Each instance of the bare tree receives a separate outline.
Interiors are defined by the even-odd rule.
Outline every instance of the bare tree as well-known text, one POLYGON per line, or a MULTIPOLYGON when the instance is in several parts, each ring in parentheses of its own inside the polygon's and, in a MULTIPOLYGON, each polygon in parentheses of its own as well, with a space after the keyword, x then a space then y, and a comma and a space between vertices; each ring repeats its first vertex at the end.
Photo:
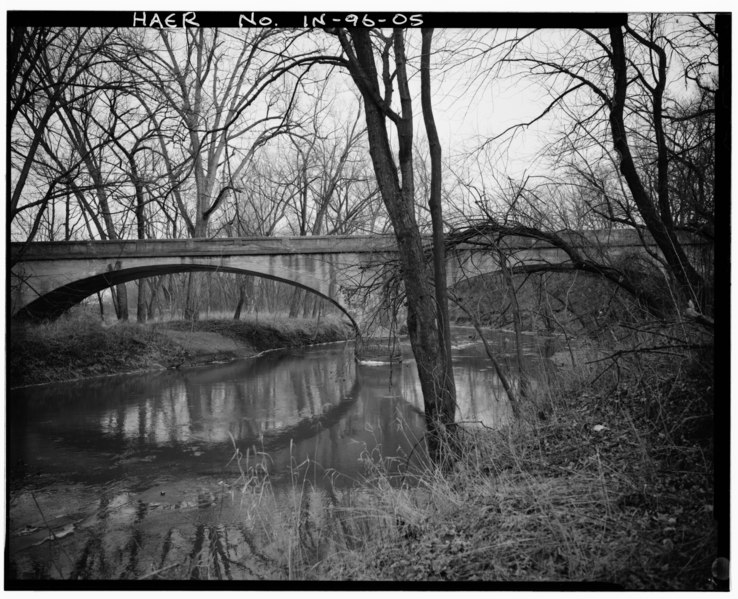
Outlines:
MULTIPOLYGON (((151 82, 151 94, 165 100, 183 135, 183 143, 177 144, 183 160, 168 157, 172 178, 194 179, 194 201, 187 207, 191 215, 187 220, 190 236, 202 238, 211 234, 209 225, 214 214, 239 192, 238 182, 253 160, 256 151, 273 139, 293 129, 295 100, 302 78, 316 61, 315 52, 302 53, 294 49, 296 40, 304 34, 296 31, 272 29, 245 29, 234 32, 223 30, 190 29, 178 34, 162 31, 154 41, 146 34, 132 38, 130 43, 137 48, 137 61, 133 68, 151 82), (177 164, 187 164, 186 170, 178 169, 177 164), (290 81, 287 76, 295 70, 296 74, 290 81)), ((199 277, 193 272, 186 312, 188 319, 197 317, 199 277)))
POLYGON ((100 88, 111 84, 77 85, 78 80, 104 60, 99 55, 110 33, 87 29, 11 28, 9 32, 8 79, 9 83, 8 127, 15 141, 10 147, 14 175, 11 179, 10 215, 11 222, 18 213, 32 205, 44 209, 58 182, 75 171, 76 164, 68 165, 68 171, 48 183, 48 192, 39 200, 27 192, 26 184, 38 159, 39 150, 43 149, 44 138, 52 121, 69 102, 95 95, 100 88))
MULTIPOLYGON (((405 40, 406 32, 397 28, 387 35, 380 31, 359 29, 349 30, 334 30, 341 44, 349 71, 363 98, 370 152, 380 192, 391 221, 400 253, 401 270, 407 302, 407 327, 417 366, 424 399, 425 412, 432 456, 437 460, 441 458, 444 444, 452 438, 448 435, 453 431, 456 405, 455 388, 446 332, 448 305, 443 303, 443 293, 432 282, 442 275, 426 262, 420 231, 416 221, 413 154, 413 118, 405 40), (395 127, 398 137, 398 160, 396 164, 389 139, 388 120, 395 127), (391 106, 394 80, 398 86, 400 108, 398 113, 391 106), (377 44, 382 71, 377 70, 374 45, 377 44)), ((425 32, 421 72, 424 114, 429 139, 434 137, 433 117, 430 111, 429 67, 430 32, 425 32)), ((442 251, 437 242, 444 237, 442 230, 434 230, 434 252, 442 251)), ((437 168, 440 149, 433 139, 433 167, 437 168)), ((431 200, 434 210, 441 210, 435 195, 431 200)), ((442 261, 442 254, 436 254, 434 265, 442 261)), ((440 286, 445 289, 445 277, 440 286)))
MULTIPOLYGON (((505 64, 543 84, 551 98, 547 106, 533 118, 506 130, 485 144, 513 135, 558 111, 563 126, 558 140, 547 147, 554 175, 542 186, 528 185, 527 195, 539 195, 542 205, 560 205, 558 227, 567 228, 566 220, 574 216, 580 225, 587 222, 607 228, 631 227, 654 240, 660 250, 653 260, 663 263, 672 277, 682 311, 690 301, 707 313, 711 312, 711 282, 683 246, 682 230, 689 229, 704 236, 711 221, 712 172, 703 159, 697 167, 697 151, 684 144, 686 129, 698 131, 700 155, 709 150, 714 133, 709 131, 713 118, 716 39, 711 20, 682 16, 679 20, 663 15, 636 15, 624 27, 612 27, 607 31, 586 30, 558 35, 550 32, 527 35, 502 50, 498 64, 505 64), (700 101, 686 100, 674 84, 679 78, 699 93, 700 101), (553 186, 564 186, 571 196, 562 203, 553 186), (691 185, 676 184, 689 170, 691 185), (701 207, 693 206, 689 199, 700 198, 701 207)), ((516 230, 537 229, 544 221, 528 217, 517 207, 516 230)), ((534 235, 555 233, 557 226, 548 231, 536 230, 534 235)), ((505 223, 498 220, 496 226, 505 228, 505 223)))

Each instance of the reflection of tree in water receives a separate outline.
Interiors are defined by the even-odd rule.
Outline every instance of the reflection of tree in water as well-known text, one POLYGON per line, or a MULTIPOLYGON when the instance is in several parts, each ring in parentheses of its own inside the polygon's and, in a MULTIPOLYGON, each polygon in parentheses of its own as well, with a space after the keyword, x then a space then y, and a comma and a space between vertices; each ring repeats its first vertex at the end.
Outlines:
POLYGON ((146 382, 139 377, 120 386, 111 383, 107 388, 98 384, 57 385, 45 389, 19 390, 11 404, 11 417, 14 422, 11 438, 12 449, 21 456, 30 452, 28 437, 37 434, 47 446, 50 438, 56 438, 70 449, 87 450, 93 446, 102 452, 123 452, 130 447, 149 448, 198 443, 229 443, 230 433, 238 438, 253 439, 266 430, 296 423, 304 413, 314 417, 322 413, 324 404, 337 403, 347 392, 353 374, 345 356, 320 356, 320 360, 277 355, 232 365, 150 375, 146 382))
POLYGON ((22 578, 30 576, 37 580, 46 579, 94 580, 101 579, 137 580, 143 577, 155 579, 157 573, 165 574, 167 578, 202 580, 231 580, 285 577, 274 560, 264 555, 258 548, 263 543, 255 541, 253 532, 244 525, 234 524, 189 524, 169 528, 163 536, 145 535, 134 529, 130 535, 117 534, 113 540, 105 539, 103 534, 88 532, 83 543, 75 545, 68 543, 66 548, 52 556, 47 547, 33 556, 30 560, 22 558, 10 562, 9 578, 22 578))
POLYGON ((352 407, 358 396, 359 384, 356 380, 346 396, 342 398, 335 404, 327 404, 327 408, 319 414, 299 420, 296 424, 279 429, 265 431, 261 434, 237 438, 244 446, 251 446, 258 447, 267 452, 275 451, 289 446, 292 441, 309 438, 322 431, 333 427, 343 418, 352 407))
MULTIPOLYGON (((365 367, 329 354, 276 360, 282 373, 276 375, 268 360, 259 366, 238 364, 155 376, 147 390, 132 384, 138 395, 118 394, 115 386, 86 404, 80 414, 69 400, 62 409, 41 400, 42 410, 25 409, 26 427, 36 419, 40 424, 34 433, 41 438, 63 438, 63 446, 94 453, 100 450, 111 452, 118 465, 130 450, 156 459, 121 467, 123 475, 149 476, 176 465, 178 481, 209 487, 186 505, 164 505, 174 495, 168 491, 159 506, 159 490, 143 502, 138 492, 112 499, 102 496, 90 525, 59 541, 65 552, 54 546, 55 564, 46 566, 51 543, 13 553, 15 572, 21 576, 39 570, 39 576, 59 577, 58 564, 64 577, 97 578, 134 578, 162 570, 167 577, 255 578, 271 568, 276 579, 286 575, 277 565, 279 556, 268 552, 255 523, 244 524, 245 517, 238 507, 240 489, 228 488, 237 495, 220 499, 216 481, 234 482, 239 475, 235 464, 225 467, 234 449, 228 432, 232 433, 241 451, 264 461, 269 470, 268 487, 277 499, 296 489, 309 489, 291 504, 295 520, 289 524, 305 560, 320 559, 327 534, 350 546, 351 540, 372 532, 361 521, 342 518, 343 495, 353 482, 372 472, 363 467, 390 469, 386 458, 400 455, 399 468, 405 469, 408 454, 417 459, 423 448, 412 454, 424 430, 414 363, 395 365, 390 377, 384 367, 365 367), (199 450, 195 455, 185 453, 192 446, 199 450)), ((467 380, 479 414, 496 390, 488 375, 471 360, 470 371, 459 380, 467 380)), ((81 461, 66 460, 77 470, 85 470, 81 461)))
POLYGON ((121 578, 136 578, 139 567, 139 553, 142 547, 143 539, 143 533, 141 527, 147 513, 147 504, 139 500, 136 508, 136 512, 131 533, 131 537, 128 542, 126 548, 128 552, 128 558, 124 574, 121 578))
POLYGON ((80 580, 98 577, 103 578, 108 578, 114 576, 115 574, 109 564, 108 557, 105 553, 102 538, 99 534, 91 534, 88 539, 83 548, 79 558, 75 564, 70 577, 73 580, 80 580))
POLYGON ((386 372, 375 368, 367 370, 359 366, 351 388, 334 404, 323 404, 322 411, 313 416, 304 418, 293 425, 247 438, 242 435, 238 442, 238 449, 254 457, 249 466, 265 462, 273 481, 282 482, 308 479, 318 485, 327 485, 329 480, 341 485, 351 484, 364 475, 364 453, 378 457, 407 456, 422 437, 424 429, 422 412, 403 398, 401 386, 387 384, 386 372))

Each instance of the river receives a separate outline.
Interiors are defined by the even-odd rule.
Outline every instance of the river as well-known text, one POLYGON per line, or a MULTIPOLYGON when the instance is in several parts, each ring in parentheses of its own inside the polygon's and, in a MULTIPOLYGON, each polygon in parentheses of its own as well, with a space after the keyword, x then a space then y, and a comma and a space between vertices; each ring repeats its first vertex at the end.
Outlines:
MULTIPOLYGON (((422 401, 415 364, 406 345, 401 364, 357 364, 351 342, 294 350, 274 351, 257 358, 195 368, 125 375, 15 389, 9 393, 7 454, 9 503, 8 542, 11 578, 135 578, 166 571, 197 577, 216 574, 216 578, 282 577, 283 572, 269 572, 269 559, 255 547, 252 514, 244 504, 244 496, 291 497, 296 490, 334 494, 353 487, 379 465, 395 483, 424 459, 422 401), (209 551, 207 572, 191 565, 202 561, 209 551)), ((454 348, 454 367, 459 403, 456 420, 497 428, 511 419, 510 404, 481 344, 461 330, 454 348)), ((512 374, 512 337, 498 333, 494 346, 512 374)), ((531 335, 525 351, 530 371, 548 351, 531 335)))

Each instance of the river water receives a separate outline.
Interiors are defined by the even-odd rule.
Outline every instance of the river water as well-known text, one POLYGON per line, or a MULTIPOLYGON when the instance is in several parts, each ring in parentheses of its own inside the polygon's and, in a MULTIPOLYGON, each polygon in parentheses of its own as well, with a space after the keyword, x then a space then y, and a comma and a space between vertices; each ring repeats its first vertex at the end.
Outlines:
MULTIPOLYGON (((244 509, 244 493, 294 493, 295 488, 326 489, 331 494, 350 488, 368 474, 367 467, 382 463, 393 481, 424 459, 422 401, 415 364, 407 346, 401 364, 356 364, 352 342, 270 353, 257 358, 195 368, 111 377, 11 390, 8 400, 8 466, 9 516, 7 535, 11 578, 138 578, 153 572, 186 572, 188 577, 240 578, 269 577, 267 559, 253 547, 254 532, 244 509), (209 551, 207 572, 191 567, 209 551)), ((459 402, 457 420, 498 427, 511 419, 511 411, 500 383, 481 345, 462 330, 454 351, 454 366, 459 402)), ((499 334, 495 339, 496 350, 513 375, 511 336, 499 334)), ((549 351, 531 336, 526 352, 529 371, 549 351)))

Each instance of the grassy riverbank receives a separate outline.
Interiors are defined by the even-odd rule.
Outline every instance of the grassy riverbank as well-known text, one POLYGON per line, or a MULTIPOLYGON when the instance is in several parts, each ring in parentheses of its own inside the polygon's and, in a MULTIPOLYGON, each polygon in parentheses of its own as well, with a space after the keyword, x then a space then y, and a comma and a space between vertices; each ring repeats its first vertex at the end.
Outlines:
POLYGON ((149 324, 119 323, 109 326, 92 317, 76 316, 38 325, 11 324, 8 346, 8 376, 11 387, 154 369, 175 368, 251 356, 270 349, 300 346, 346 339, 350 331, 341 323, 334 320, 321 321, 263 317, 259 320, 210 320, 194 322, 176 321, 149 324))
MULTIPOLYGON (((222 479, 221 496, 239 506, 239 532, 244 538, 243 563, 224 562, 227 551, 217 526, 208 528, 212 546, 174 556, 172 564, 142 562, 136 575, 150 580, 191 578, 220 580, 237 571, 246 577, 283 580, 563 582, 603 582, 634 590, 709 590, 710 567, 717 554, 717 531, 714 509, 714 383, 708 334, 659 327, 655 333, 613 331, 611 346, 595 347, 591 340, 566 347, 569 358, 521 404, 522 418, 497 431, 466 423, 460 434, 460 451, 452 468, 441 470, 431 466, 399 486, 378 451, 363 455, 364 477, 353 489, 325 489, 295 475, 293 485, 274 489, 267 478, 245 468, 238 480, 222 479)), ((330 341, 341 336, 340 325, 287 321, 221 321, 104 327, 92 322, 68 321, 11 334, 10 381, 42 382, 41 376, 63 378, 150 367, 155 363, 170 367, 274 347, 330 341)), ((231 462, 240 464, 244 454, 236 452, 231 462)))
MULTIPOLYGON (((367 553, 352 561, 340 558, 329 562, 344 576, 371 579, 530 581, 599 581, 618 584, 628 589, 705 589, 715 551, 713 511, 711 381, 698 368, 640 382, 624 378, 614 387, 609 376, 592 386, 589 378, 572 372, 543 398, 548 414, 545 422, 532 416, 501 431, 477 430, 465 432, 461 459, 450 474, 428 471, 416 492, 396 491, 386 501, 397 516, 390 528, 391 542, 368 543, 367 553)), ((379 496, 387 496, 380 483, 373 485, 379 496)))
MULTIPOLYGON (((454 467, 446 473, 430 467, 411 485, 392 485, 379 455, 365 455, 366 479, 353 490, 320 491, 298 480, 287 496, 275 496, 267 486, 246 486, 241 500, 252 531, 258 531, 265 578, 347 580, 558 582, 604 582, 630 589, 670 590, 709 589, 710 566, 715 558, 717 533, 713 511, 713 383, 710 362, 687 352, 680 356, 643 353, 621 359, 616 370, 609 361, 562 370, 536 397, 527 399, 521 420, 501 430, 466 427, 461 436, 462 450, 454 467)), ((195 560, 170 574, 184 577, 206 566, 195 560)))

